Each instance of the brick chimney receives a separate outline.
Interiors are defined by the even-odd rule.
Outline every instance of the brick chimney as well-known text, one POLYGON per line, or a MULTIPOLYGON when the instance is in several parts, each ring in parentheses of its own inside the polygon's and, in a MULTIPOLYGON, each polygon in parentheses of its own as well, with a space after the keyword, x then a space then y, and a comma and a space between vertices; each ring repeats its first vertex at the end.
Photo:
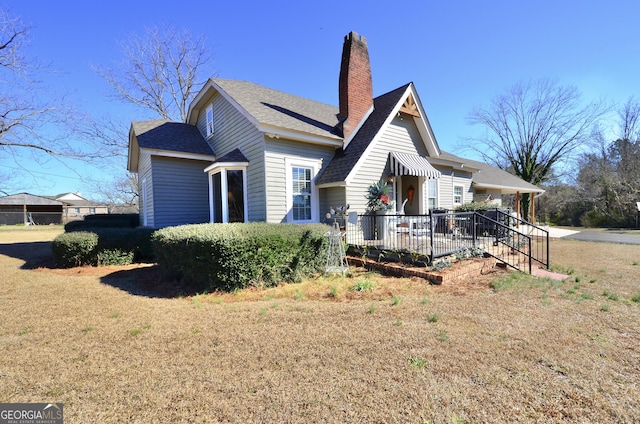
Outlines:
POLYGON ((373 95, 371 69, 366 38, 352 31, 345 38, 343 48, 339 80, 339 112, 342 122, 343 136, 346 140, 352 133, 369 110, 373 105, 373 95))

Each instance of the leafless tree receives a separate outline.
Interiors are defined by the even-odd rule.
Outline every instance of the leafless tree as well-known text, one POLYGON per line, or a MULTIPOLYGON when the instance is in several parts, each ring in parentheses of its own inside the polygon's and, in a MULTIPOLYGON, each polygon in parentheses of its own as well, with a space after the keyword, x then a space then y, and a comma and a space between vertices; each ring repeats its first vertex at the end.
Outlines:
POLYGON ((627 100, 627 102, 618 110, 619 129, 620 139, 635 142, 640 142, 640 102, 632 97, 627 100))
POLYGON ((109 184, 102 183, 98 184, 96 182, 94 191, 101 197, 101 201, 106 203, 111 214, 117 209, 123 209, 129 211, 137 210, 138 202, 138 178, 137 174, 131 173, 126 173, 125 177, 117 177, 109 184))
POLYGON ((190 32, 170 27, 148 27, 143 34, 134 34, 120 45, 124 59, 113 68, 95 67, 96 71, 115 89, 115 98, 152 112, 159 118, 182 122, 186 120, 189 103, 211 74, 202 79, 200 74, 205 71, 211 57, 203 37, 195 38, 190 32))
POLYGON ((586 225, 630 226, 635 225, 635 218, 637 213, 636 202, 640 201, 640 103, 631 97, 618 111, 617 133, 618 137, 612 142, 607 142, 605 136, 599 133, 597 138, 598 148, 582 155, 579 162, 577 184, 580 196, 588 202, 589 208, 583 220, 586 225))
MULTIPOLYGON (((592 128, 607 110, 606 105, 601 101, 585 104, 578 89, 573 86, 560 86, 556 80, 548 79, 517 83, 504 93, 494 97, 488 107, 477 108, 468 115, 468 122, 483 125, 487 128, 483 136, 473 139, 476 151, 488 162, 511 172, 524 180, 536 185, 544 183, 554 167, 566 160, 589 138, 592 128)), ((529 195, 523 194, 523 211, 529 211, 529 195)))
MULTIPOLYGON (((170 27, 154 27, 147 27, 143 33, 135 33, 120 44, 123 59, 111 67, 94 66, 94 70, 106 80, 114 90, 114 97, 122 102, 133 105, 141 110, 141 118, 158 118, 182 122, 186 121, 188 105, 206 81, 213 73, 208 65, 212 57, 203 37, 195 37, 188 31, 170 27)), ((82 131, 85 137, 93 142, 107 159, 104 163, 111 164, 117 161, 120 167, 128 152, 128 123, 120 122, 109 116, 99 118, 87 119, 82 131)), ((115 179, 111 186, 99 188, 98 192, 110 203, 131 204, 137 203, 137 175, 128 174, 123 177, 115 179)))
POLYGON ((74 122, 75 116, 64 96, 56 97, 39 82, 37 76, 46 70, 34 59, 27 58, 24 54, 24 48, 28 44, 30 28, 19 19, 11 16, 6 10, 0 9, 0 150, 5 158, 14 158, 17 165, 21 166, 21 158, 28 155, 37 160, 44 161, 53 158, 83 158, 92 157, 92 153, 84 149, 79 149, 70 142, 71 129, 75 127, 74 122))
POLYGON ((87 116, 78 130, 82 137, 93 145, 103 160, 102 165, 106 167, 119 166, 123 166, 123 159, 127 158, 128 150, 128 123, 115 120, 112 116, 108 115, 98 117, 94 116, 87 116))

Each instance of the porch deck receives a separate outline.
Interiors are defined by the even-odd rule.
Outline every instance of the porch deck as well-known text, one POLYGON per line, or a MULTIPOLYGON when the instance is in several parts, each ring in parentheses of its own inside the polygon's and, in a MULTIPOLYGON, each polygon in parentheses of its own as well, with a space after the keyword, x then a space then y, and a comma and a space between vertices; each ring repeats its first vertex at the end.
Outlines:
POLYGON ((548 232, 511 216, 508 212, 497 211, 492 215, 496 220, 477 212, 459 212, 431 213, 427 215, 360 215, 353 213, 344 221, 345 241, 351 246, 356 246, 363 250, 390 251, 400 255, 407 254, 413 257, 426 257, 430 263, 437 258, 449 255, 464 249, 480 249, 513 267, 529 273, 532 268, 531 262, 537 262, 548 268, 548 232), (504 251, 512 251, 528 257, 528 266, 520 260, 511 264, 504 251))

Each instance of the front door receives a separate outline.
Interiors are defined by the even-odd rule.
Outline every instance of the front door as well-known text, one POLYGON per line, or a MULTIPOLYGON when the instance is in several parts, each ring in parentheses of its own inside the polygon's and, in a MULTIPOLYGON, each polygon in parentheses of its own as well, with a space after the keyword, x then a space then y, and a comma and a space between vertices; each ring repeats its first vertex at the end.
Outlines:
POLYGON ((407 215, 418 215, 420 212, 420 186, 419 177, 413 176, 401 176, 400 198, 398 200, 400 207, 405 200, 404 213, 407 215))

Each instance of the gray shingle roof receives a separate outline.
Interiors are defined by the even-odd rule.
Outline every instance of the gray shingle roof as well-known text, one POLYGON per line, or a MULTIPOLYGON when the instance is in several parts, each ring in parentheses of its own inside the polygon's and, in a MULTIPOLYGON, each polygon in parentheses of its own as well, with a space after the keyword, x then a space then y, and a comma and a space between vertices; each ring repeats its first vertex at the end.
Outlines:
POLYGON ((392 91, 377 97, 374 100, 374 109, 357 133, 344 150, 338 149, 334 157, 324 170, 318 177, 317 184, 324 184, 344 181, 378 132, 411 83, 409 83, 392 91))
POLYGON ((208 155, 214 155, 214 152, 195 126, 184 123, 161 120, 153 120, 149 121, 140 121, 132 123, 132 127, 137 139, 139 147, 143 148, 172 151, 208 155))
POLYGON ((244 81, 220 79, 211 79, 214 83, 235 101, 255 119, 258 123, 280 127, 288 129, 341 140, 342 138, 336 129, 339 123, 338 114, 339 110, 337 107, 279 91, 244 81))
POLYGON ((231 163, 244 162, 248 162, 248 160, 241 151, 237 148, 232 151, 218 158, 217 157, 216 163, 231 163))
POLYGON ((456 162, 462 163, 474 168, 480 169, 472 172, 472 179, 473 183, 483 186, 491 186, 518 189, 524 192, 542 192, 545 191, 536 186, 523 180, 520 178, 506 171, 481 161, 477 161, 459 157, 448 152, 442 151, 439 159, 450 160, 456 162))

